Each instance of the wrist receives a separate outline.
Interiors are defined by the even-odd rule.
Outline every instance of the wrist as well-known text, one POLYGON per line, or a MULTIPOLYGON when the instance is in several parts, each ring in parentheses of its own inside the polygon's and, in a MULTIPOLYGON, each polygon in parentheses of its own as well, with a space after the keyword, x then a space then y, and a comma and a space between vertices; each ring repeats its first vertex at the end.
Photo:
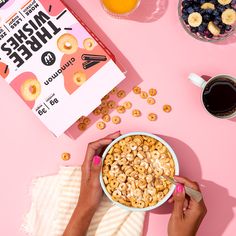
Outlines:
POLYGON ((92 218, 96 210, 94 207, 90 206, 88 206, 82 205, 78 203, 76 207, 76 210, 81 217, 90 218, 92 218))

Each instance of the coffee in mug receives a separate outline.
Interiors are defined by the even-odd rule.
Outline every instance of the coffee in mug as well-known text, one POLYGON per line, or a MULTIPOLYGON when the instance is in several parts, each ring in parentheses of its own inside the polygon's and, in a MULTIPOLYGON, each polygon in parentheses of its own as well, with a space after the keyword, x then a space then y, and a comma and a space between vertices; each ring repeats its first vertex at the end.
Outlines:
POLYGON ((189 79, 196 85, 200 86, 203 90, 202 95, 202 101, 204 106, 209 113, 214 116, 220 118, 231 118, 235 116, 236 116, 236 79, 228 75, 219 75, 212 78, 208 81, 205 81, 204 79, 197 75, 193 73, 189 75, 189 79))

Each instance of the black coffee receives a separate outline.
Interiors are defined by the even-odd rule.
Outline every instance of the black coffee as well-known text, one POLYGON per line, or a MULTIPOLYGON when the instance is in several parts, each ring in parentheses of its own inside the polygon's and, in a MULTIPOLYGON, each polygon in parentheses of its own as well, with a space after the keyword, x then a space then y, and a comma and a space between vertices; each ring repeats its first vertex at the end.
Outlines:
POLYGON ((226 116, 233 114, 236 110, 236 82, 227 78, 217 78, 208 83, 204 89, 203 96, 203 102, 206 108, 209 112, 215 116, 221 117, 226 116))

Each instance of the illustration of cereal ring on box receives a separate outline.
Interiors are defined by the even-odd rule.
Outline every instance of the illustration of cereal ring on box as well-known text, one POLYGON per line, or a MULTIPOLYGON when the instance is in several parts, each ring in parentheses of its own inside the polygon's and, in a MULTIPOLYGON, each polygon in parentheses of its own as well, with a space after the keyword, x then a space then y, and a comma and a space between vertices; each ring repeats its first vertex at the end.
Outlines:
POLYGON ((41 93, 41 85, 37 78, 33 73, 29 72, 24 72, 15 78, 10 84, 11 86, 17 93, 25 102, 31 109, 33 108, 36 100, 40 95, 41 93))
POLYGON ((61 36, 58 40, 57 44, 59 49, 63 54, 61 62, 62 73, 64 77, 64 84, 65 88, 70 95, 75 91, 81 86, 93 75, 100 69, 101 69, 108 60, 109 56, 97 43, 93 38, 89 37, 83 39, 80 35, 80 38, 75 37, 72 33, 66 33, 61 36))
POLYGON ((57 16, 58 15, 65 9, 65 5, 63 5, 61 1, 57 0, 40 0, 40 2, 43 6, 49 15, 53 16, 57 16))
POLYGON ((2 62, 0 62, 0 75, 4 80, 9 74, 9 69, 8 65, 2 62))
POLYGON ((71 54, 75 53, 78 49, 78 42, 76 37, 71 34, 67 33, 66 33, 62 35, 58 38, 57 42, 57 46, 60 51, 65 54, 71 54))

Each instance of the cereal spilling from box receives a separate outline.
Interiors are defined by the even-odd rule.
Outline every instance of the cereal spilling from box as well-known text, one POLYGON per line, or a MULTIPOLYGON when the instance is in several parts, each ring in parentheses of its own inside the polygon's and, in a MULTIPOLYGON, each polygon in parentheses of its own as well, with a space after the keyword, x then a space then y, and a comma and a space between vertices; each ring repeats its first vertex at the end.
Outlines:
POLYGON ((90 114, 100 103, 102 97, 110 91, 126 77, 115 63, 115 58, 111 53, 88 28, 81 19, 77 16, 60 1, 56 0, 33 0, 25 2, 10 0, 0 4, 1 25, 0 30, 0 75, 16 92, 23 100, 38 118, 57 136, 61 135, 67 129, 81 116, 90 114))

